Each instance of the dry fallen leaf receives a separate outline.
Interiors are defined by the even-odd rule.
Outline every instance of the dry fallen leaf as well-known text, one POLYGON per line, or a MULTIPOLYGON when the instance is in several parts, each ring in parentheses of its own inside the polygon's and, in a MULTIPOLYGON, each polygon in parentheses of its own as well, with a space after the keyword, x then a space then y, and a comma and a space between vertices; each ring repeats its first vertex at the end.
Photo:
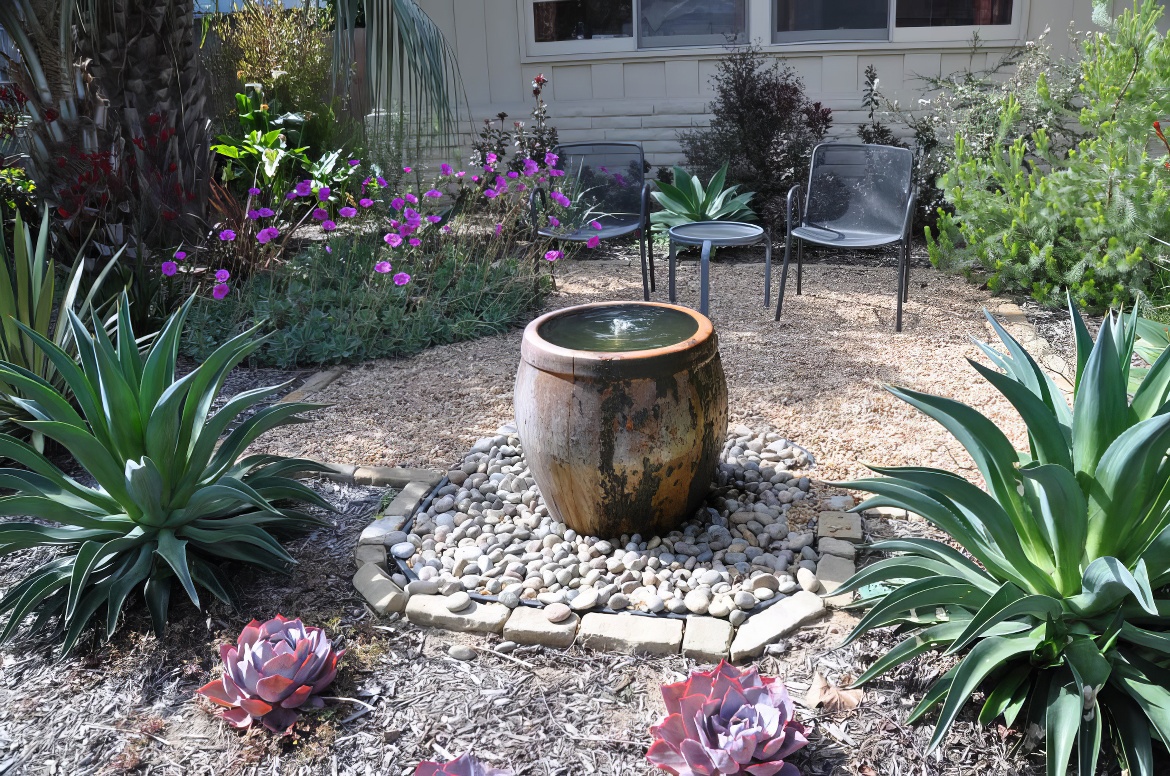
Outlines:
POLYGON ((816 670, 806 697, 805 705, 810 708, 821 706, 831 712, 847 711, 857 708, 860 704, 864 696, 864 691, 860 689, 844 689, 830 683, 820 672, 816 670))

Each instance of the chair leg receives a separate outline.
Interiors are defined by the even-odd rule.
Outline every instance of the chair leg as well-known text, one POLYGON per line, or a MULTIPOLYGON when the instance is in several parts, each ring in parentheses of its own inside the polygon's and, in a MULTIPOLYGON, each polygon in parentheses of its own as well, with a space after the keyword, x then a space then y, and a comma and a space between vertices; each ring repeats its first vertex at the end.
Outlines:
POLYGON ((802 269, 804 246, 803 240, 797 239, 797 260, 798 264, 797 271, 797 280, 796 291, 797 295, 802 295, 802 269))
POLYGON ((648 229, 643 230, 644 240, 647 247, 649 261, 650 283, 650 288, 652 292, 656 290, 655 268, 654 259, 654 250, 653 233, 648 229))
POLYGON ((709 315, 709 276, 710 254, 712 249, 712 245, 710 241, 704 241, 702 248, 700 271, 700 284, 701 288, 700 311, 703 315, 709 315))
POLYGON ((676 302, 676 266, 677 250, 675 244, 672 239, 669 243, 668 274, 669 300, 672 304, 676 302))
POLYGON ((910 265, 911 261, 910 244, 908 240, 904 244, 905 258, 905 267, 904 274, 905 278, 903 288, 903 302, 908 302, 908 294, 910 282, 910 265))
POLYGON ((644 296, 645 301, 650 301, 650 285, 648 271, 646 249, 646 244, 644 238, 640 242, 640 252, 642 279, 644 296))
POLYGON ((906 279, 906 251, 899 249, 898 277, 897 300, 896 323, 896 332, 902 332, 904 286, 906 279))
POLYGON ((778 300, 775 317, 775 320, 780 320, 790 259, 792 251, 792 235, 787 235, 786 239, 784 256, 781 273, 781 281, 778 292, 778 300))
POLYGON ((771 274, 772 254, 772 242, 770 229, 765 232, 765 263, 764 282, 765 286, 764 303, 765 310, 770 307, 771 274))

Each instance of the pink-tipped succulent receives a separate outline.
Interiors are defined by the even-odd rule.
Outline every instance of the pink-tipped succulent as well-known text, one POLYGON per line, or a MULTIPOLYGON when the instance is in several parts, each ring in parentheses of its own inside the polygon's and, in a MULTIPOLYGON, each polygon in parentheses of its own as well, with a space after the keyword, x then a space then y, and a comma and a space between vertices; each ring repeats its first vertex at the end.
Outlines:
POLYGON ((263 624, 253 619, 242 631, 235 646, 228 644, 221 645, 220 655, 224 665, 224 676, 200 688, 197 692, 225 709, 222 715, 233 727, 246 728, 256 719, 275 733, 290 732, 302 705, 320 709, 325 703, 317 695, 335 679, 337 663, 345 651, 334 651, 330 640, 321 628, 305 626, 299 618, 291 620, 279 615, 263 624))
POLYGON ((446 763, 430 762, 423 762, 418 765, 415 771, 415 776, 514 776, 514 771, 496 768, 484 764, 475 758, 468 752, 446 763))
POLYGON ((694 671, 685 682, 663 685, 661 689, 669 715, 650 730, 655 739, 646 756, 652 764, 676 776, 799 776, 799 770, 785 759, 808 743, 803 725, 794 718, 794 705, 782 683, 771 677, 761 677, 754 667, 744 671, 723 662, 709 672, 694 671))

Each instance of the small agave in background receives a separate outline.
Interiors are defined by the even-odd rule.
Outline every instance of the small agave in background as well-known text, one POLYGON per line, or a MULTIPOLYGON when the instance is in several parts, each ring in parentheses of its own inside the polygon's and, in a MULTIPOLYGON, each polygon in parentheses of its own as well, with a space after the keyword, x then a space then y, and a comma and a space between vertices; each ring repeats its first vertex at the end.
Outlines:
POLYGON ((741 670, 723 661, 709 672, 694 671, 685 682, 663 685, 660 689, 669 715, 650 730, 655 739, 646 757, 654 765, 676 776, 799 776, 799 770, 785 759, 808 743, 804 726, 794 718, 794 705, 782 683, 772 677, 761 677, 755 668, 741 670))
POLYGON ((420 763, 415 770, 415 776, 514 776, 513 771, 491 767, 479 761, 468 752, 446 763, 441 763, 429 761, 420 763))
POLYGON ((225 667, 222 679, 212 681, 196 691, 227 710, 221 716, 234 727, 246 728, 256 719, 273 732, 287 734, 297 720, 299 707, 321 708, 325 703, 317 695, 335 679, 338 662, 345 650, 334 651, 330 640, 323 629, 304 625, 300 619, 288 619, 278 614, 275 618, 263 623, 253 619, 242 631, 235 646, 228 644, 221 645, 220 655, 225 667))

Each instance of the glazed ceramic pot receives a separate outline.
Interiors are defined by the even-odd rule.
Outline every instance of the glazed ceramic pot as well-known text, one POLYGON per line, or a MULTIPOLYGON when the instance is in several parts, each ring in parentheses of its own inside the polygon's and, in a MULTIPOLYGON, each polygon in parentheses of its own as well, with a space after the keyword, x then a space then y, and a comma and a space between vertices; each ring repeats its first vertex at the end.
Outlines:
POLYGON ((555 311, 532 321, 525 331, 514 397, 517 426, 530 470, 552 515, 580 534, 607 537, 638 533, 645 537, 670 531, 698 509, 713 479, 727 428, 727 388, 714 329, 708 318, 688 308, 656 303, 621 302, 586 305, 555 311))

